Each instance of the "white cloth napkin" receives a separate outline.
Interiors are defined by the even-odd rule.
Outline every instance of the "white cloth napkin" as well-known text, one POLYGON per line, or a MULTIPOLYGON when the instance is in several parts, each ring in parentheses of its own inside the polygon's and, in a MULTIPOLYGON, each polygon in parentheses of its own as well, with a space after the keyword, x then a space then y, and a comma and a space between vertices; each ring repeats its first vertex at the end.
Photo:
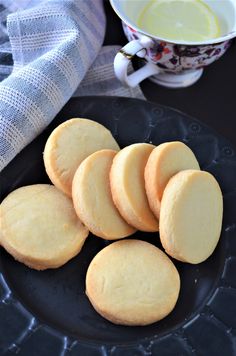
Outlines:
MULTIPOLYGON (((9 54, 9 46, 12 53, 14 64, 13 69, 10 75, 9 65, 4 67, 6 79, 1 82, 0 87, 0 171, 9 163, 11 159, 41 132, 52 120, 72 95, 78 96, 87 95, 117 95, 144 98, 139 88, 134 89, 124 88, 114 76, 113 67, 113 59, 118 47, 114 46, 102 46, 105 30, 105 18, 102 0, 50 0, 34 6, 35 1, 25 0, 20 4, 28 9, 14 12, 8 16, 7 25, 7 34, 10 40, 10 47, 6 42, 0 46, 0 50, 9 54)), ((18 7, 11 2, 10 10, 16 11, 18 7)), ((7 5, 8 1, 4 0, 4 5, 8 13, 7 5)), ((0 31, 4 32, 2 25, 0 31)))

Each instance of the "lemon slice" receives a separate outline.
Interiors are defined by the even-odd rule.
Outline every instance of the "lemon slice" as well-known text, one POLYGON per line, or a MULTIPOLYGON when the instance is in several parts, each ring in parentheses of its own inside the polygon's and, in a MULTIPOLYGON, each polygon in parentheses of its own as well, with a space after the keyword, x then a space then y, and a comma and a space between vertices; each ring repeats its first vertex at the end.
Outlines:
POLYGON ((207 4, 200 0, 154 0, 149 2, 142 12, 138 21, 138 25, 145 31, 158 37, 173 40, 197 42, 215 38, 220 36, 220 25, 217 17, 207 4))

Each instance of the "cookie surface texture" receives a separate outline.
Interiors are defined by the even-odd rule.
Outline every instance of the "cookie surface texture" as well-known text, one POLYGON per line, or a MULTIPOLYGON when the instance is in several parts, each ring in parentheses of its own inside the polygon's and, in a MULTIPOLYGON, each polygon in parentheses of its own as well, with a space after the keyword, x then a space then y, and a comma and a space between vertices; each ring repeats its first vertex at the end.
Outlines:
POLYGON ((56 268, 64 264, 79 253, 88 234, 88 229, 84 227, 78 218, 74 210, 72 202, 69 198, 52 185, 41 184, 18 188, 7 196, 0 205, 1 245, 17 260, 32 268, 40 270, 51 268, 56 268))
POLYGON ((147 325, 162 319, 172 311, 176 303, 179 294, 180 286, 180 280, 178 272, 174 265, 166 254, 152 244, 139 240, 122 240, 113 243, 101 250, 93 259, 89 266, 86 277, 86 293, 95 310, 105 318, 116 324, 127 325, 147 325))
POLYGON ((91 154, 102 149, 108 149, 119 150, 119 146, 113 137, 110 131, 100 124, 92 120, 76 118, 64 122, 53 131, 47 140, 44 151, 44 162, 46 171, 50 179, 55 186, 69 196, 71 196, 71 190, 73 177, 77 168, 82 161, 91 154))
POLYGON ((109 174, 113 159, 117 152, 113 150, 100 150, 87 157, 80 165, 75 174, 73 181, 72 191, 74 206, 78 215, 83 222, 94 235, 111 240, 125 237, 134 233, 135 229, 127 224, 121 216, 113 203, 111 194, 109 178, 109 174))
POLYGON ((183 143, 178 141, 174 141, 161 144, 154 149, 151 153, 148 160, 147 164, 145 168, 145 186, 149 203, 152 210, 156 217, 159 218, 160 212, 160 206, 163 193, 166 185, 171 177, 177 173, 182 170, 191 169, 200 169, 198 162, 194 154, 190 148, 183 143))
POLYGON ((153 232, 158 231, 158 222, 154 216, 149 206, 145 190, 144 173, 144 169, 150 154, 155 146, 145 143, 139 143, 130 145, 119 151, 115 158, 114 158, 110 174, 110 180, 113 200, 118 209, 123 217, 129 224, 142 231, 153 232))
POLYGON ((171 178, 166 187, 162 199, 160 215, 160 238, 163 246, 167 253, 178 260, 195 264, 202 262, 208 258, 213 252, 219 240, 221 231, 223 210, 223 200, 221 191, 218 182, 210 173, 196 170, 186 170, 176 174, 175 176, 171 178))

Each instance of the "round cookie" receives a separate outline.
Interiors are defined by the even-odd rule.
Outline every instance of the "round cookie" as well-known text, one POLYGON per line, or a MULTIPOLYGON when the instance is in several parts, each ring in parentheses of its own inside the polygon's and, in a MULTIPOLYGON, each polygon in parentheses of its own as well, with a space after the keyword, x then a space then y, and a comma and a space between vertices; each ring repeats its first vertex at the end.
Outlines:
POLYGON ((200 263, 207 259, 213 252, 218 242, 221 232, 223 209, 223 200, 220 188, 216 180, 210 173, 196 170, 186 170, 176 174, 175 176, 171 178, 166 187, 162 198, 160 216, 160 236, 161 242, 166 252, 173 257, 181 261, 195 264, 200 263))
POLYGON ((117 152, 112 150, 101 150, 94 153, 85 159, 78 168, 73 179, 72 192, 74 206, 78 216, 93 234, 108 240, 123 238, 132 234, 135 232, 134 228, 127 224, 120 215, 112 200, 109 181, 109 174, 113 159, 117 152))
POLYGON ((75 213, 72 202, 69 198, 52 185, 41 184, 26 186, 15 190, 4 199, 0 206, 1 244, 15 259, 34 269, 41 270, 60 267, 73 257, 77 255, 80 251, 88 234, 88 230, 82 224, 75 213))
POLYGON ((110 181, 113 200, 118 209, 123 217, 129 224, 142 231, 153 232, 158 231, 158 222, 150 209, 145 190, 144 173, 144 169, 149 156, 155 146, 145 143, 138 143, 126 147, 119 152, 114 159, 113 162, 110 174, 110 181))
POLYGON ((180 280, 178 272, 174 265, 167 255, 152 244, 139 240, 122 240, 111 244, 99 252, 93 259, 89 266, 86 277, 86 293, 95 310, 105 318, 116 324, 127 325, 147 325, 162 319, 172 311, 178 298, 180 287, 180 280))
POLYGON ((46 171, 50 179, 55 186, 69 196, 71 196, 71 190, 73 177, 77 168, 82 161, 91 154, 102 149, 110 149, 119 150, 119 146, 113 137, 110 131, 100 124, 92 120, 76 118, 64 122, 55 129, 48 138, 44 151, 44 162, 46 171))
POLYGON ((157 218, 159 218, 160 212, 160 208, 162 196, 166 185, 171 177, 180 171, 188 169, 200 169, 198 162, 194 154, 190 148, 183 143, 178 141, 174 141, 161 144, 154 149, 151 153, 147 162, 145 169, 145 186, 149 204, 153 212, 157 218))

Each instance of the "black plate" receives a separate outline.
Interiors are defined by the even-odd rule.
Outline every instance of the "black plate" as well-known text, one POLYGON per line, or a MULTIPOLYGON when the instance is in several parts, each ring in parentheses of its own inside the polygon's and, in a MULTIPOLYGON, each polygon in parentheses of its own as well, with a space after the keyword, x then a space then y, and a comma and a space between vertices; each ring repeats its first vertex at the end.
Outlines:
MULTIPOLYGON (((45 142, 50 133, 58 124, 72 117, 84 117, 91 118, 103 124, 111 130, 121 147, 137 142, 151 142, 156 145, 166 141, 181 140, 191 147, 199 160, 201 168, 211 172, 218 180, 224 195, 224 218, 221 239, 213 255, 205 262, 198 265, 193 265, 175 262, 181 277, 181 293, 175 309, 169 316, 157 323, 143 327, 132 327, 116 326, 99 316, 91 306, 84 292, 84 285, 86 270, 93 256, 108 243, 103 240, 90 235, 80 254, 64 266, 56 270, 49 270, 42 272, 32 270, 17 262, 2 249, 0 255, 1 282, 0 287, 0 345, 3 354, 59 356, 60 355, 112 355, 129 356, 148 355, 169 356, 184 355, 231 356, 236 355, 236 162, 235 151, 227 141, 200 122, 172 109, 155 104, 135 99, 103 97, 85 97, 70 100, 47 130, 18 155, 4 170, 1 177, 1 199, 18 187, 29 184, 49 182, 44 169, 42 155, 45 142)), ((160 247, 159 236, 155 234, 137 232, 134 236, 151 242, 160 247)))

